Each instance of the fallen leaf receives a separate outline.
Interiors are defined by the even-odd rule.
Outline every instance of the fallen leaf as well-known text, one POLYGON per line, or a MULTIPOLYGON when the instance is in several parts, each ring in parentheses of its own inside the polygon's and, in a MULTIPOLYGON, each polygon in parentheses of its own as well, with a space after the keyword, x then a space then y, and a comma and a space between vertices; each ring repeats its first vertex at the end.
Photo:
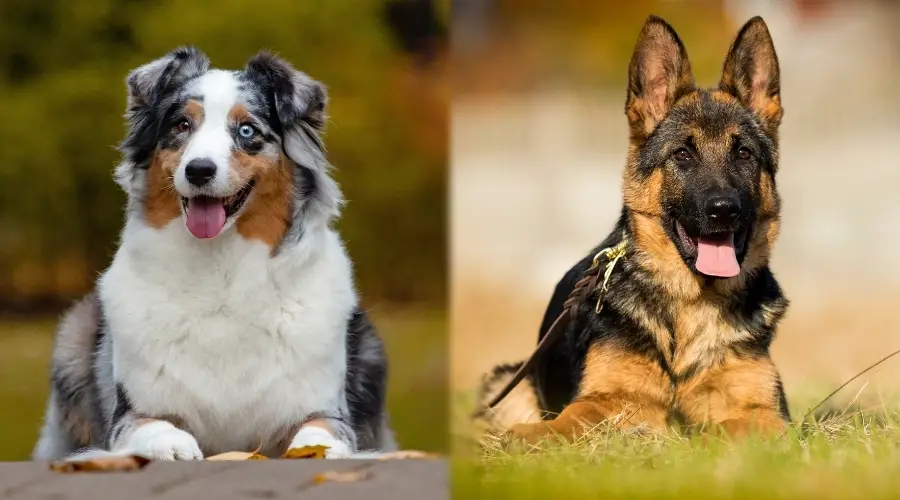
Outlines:
POLYGON ((369 479, 371 475, 368 471, 327 471, 314 476, 314 482, 317 484, 321 484, 327 482, 337 482, 342 483, 363 481, 369 479))
POLYGON ((141 469, 147 465, 151 460, 140 456, 112 456, 110 457, 101 457, 92 459, 75 461, 60 461, 50 463, 50 471, 65 473, 84 472, 118 472, 133 471, 141 469))
POLYGON ((306 446, 288 449, 281 458, 288 459, 324 459, 326 450, 330 447, 319 445, 315 445, 313 446, 306 446))
POLYGON ((441 457, 436 454, 413 450, 403 450, 386 453, 376 458, 378 460, 395 460, 418 459, 437 459, 441 457))
POLYGON ((234 451, 220 454, 205 458, 209 461, 233 461, 256 460, 265 460, 269 458, 255 451, 253 452, 246 452, 234 451))

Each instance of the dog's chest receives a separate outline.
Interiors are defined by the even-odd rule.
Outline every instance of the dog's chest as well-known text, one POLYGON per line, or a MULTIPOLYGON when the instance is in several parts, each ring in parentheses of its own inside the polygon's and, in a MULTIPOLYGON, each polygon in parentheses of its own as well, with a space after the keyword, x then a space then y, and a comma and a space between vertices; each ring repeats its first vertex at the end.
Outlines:
POLYGON ((671 321, 664 321, 647 313, 638 315, 642 324, 654 339, 656 346, 675 374, 682 374, 691 369, 710 367, 727 353, 728 346, 748 338, 752 335, 746 325, 727 311, 719 304, 709 301, 697 301, 680 304, 672 310, 671 321))
POLYGON ((292 280, 290 267, 273 271, 262 257, 227 263, 219 271, 195 275, 176 272, 166 277, 167 269, 159 268, 153 276, 145 264, 119 257, 102 280, 101 292, 108 329, 113 339, 114 376, 125 388, 136 412, 152 416, 173 415, 181 419, 208 453, 253 447, 314 412, 334 412, 341 407, 346 360, 345 347, 346 322, 353 305, 338 288, 316 278, 292 280))
POLYGON ((722 361, 728 352, 728 348, 735 343, 749 338, 751 333, 745 324, 728 312, 720 304, 702 301, 681 306, 675 315, 674 329, 672 333, 674 337, 674 351, 670 354, 673 373, 682 374, 691 369, 704 369, 722 361))

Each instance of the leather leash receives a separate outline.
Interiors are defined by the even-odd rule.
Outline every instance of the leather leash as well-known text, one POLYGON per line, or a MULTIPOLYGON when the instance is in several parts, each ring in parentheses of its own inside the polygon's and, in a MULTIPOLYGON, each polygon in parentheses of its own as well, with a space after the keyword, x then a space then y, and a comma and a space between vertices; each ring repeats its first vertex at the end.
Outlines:
POLYGON ((599 314, 602 310, 611 274, 618 260, 624 257, 627 246, 627 238, 623 232, 621 242, 614 246, 602 249, 593 257, 592 264, 575 286, 564 303, 563 310, 551 325, 531 355, 515 374, 508 384, 485 406, 474 413, 472 417, 479 417, 496 406, 519 384, 535 365, 540 357, 564 332, 571 319, 577 312, 578 306, 586 300, 591 293, 597 290, 599 294, 594 311, 599 314), (606 258, 607 262, 604 268, 602 285, 597 286, 601 273, 600 258, 606 258))

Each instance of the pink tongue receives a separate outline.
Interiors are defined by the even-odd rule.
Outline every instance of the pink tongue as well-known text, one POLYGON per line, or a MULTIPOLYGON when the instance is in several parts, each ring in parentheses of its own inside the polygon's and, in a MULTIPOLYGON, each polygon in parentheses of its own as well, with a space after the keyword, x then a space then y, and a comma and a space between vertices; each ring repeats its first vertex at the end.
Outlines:
POLYGON ((696 261, 696 269, 705 275, 728 278, 736 276, 740 273, 740 269, 736 256, 732 235, 723 239, 710 240, 702 237, 698 239, 698 255, 696 261))
POLYGON ((212 238, 218 235, 224 226, 226 218, 225 210, 221 200, 210 198, 193 198, 189 200, 187 210, 187 227, 192 234, 198 238, 212 238))

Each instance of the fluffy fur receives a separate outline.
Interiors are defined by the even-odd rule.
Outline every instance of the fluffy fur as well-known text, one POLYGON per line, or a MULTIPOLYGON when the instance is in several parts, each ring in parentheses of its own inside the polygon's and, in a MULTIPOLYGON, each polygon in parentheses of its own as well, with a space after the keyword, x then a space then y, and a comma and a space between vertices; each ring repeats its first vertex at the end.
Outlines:
POLYGON ((390 451, 396 448, 384 408, 387 367, 382 343, 358 303, 351 264, 340 239, 329 223, 339 215, 342 194, 330 176, 319 134, 325 122, 326 91, 322 85, 266 52, 254 57, 241 72, 211 69, 205 54, 187 46, 134 70, 127 79, 129 131, 121 146, 123 158, 115 177, 128 194, 127 218, 115 259, 99 279, 95 292, 73 307, 63 318, 57 336, 52 365, 52 390, 41 435, 32 455, 36 459, 55 459, 78 453, 137 453, 152 458, 190 460, 226 451, 258 449, 268 455, 279 455, 289 447, 316 444, 327 445, 329 458, 352 456, 360 450, 390 451), (224 224, 191 225, 199 206, 225 210, 224 224), (197 162, 213 166, 198 181, 197 162))
MULTIPOLYGON (((622 216, 609 236, 567 272, 554 292, 541 327, 542 335, 563 309, 564 302, 591 264, 595 253, 627 239, 626 253, 611 275, 602 313, 596 312, 596 290, 571 319, 563 336, 544 354, 528 377, 488 418, 515 438, 534 443, 554 434, 572 440, 605 420, 620 428, 639 427, 662 429, 677 423, 693 430, 714 427, 734 435, 781 431, 790 419, 780 378, 768 350, 788 303, 767 264, 779 227, 780 200, 775 189, 778 153, 777 129, 782 115, 778 64, 773 44, 763 19, 753 18, 740 30, 726 58, 718 89, 696 88, 686 52, 675 31, 664 20, 651 16, 640 33, 631 64, 625 111, 631 131, 627 164, 624 172, 622 216), (699 267, 698 239, 720 241, 731 240, 735 274, 725 276, 704 274, 699 267)), ((518 366, 501 366, 484 379, 480 400, 486 402, 509 380, 518 366)))

